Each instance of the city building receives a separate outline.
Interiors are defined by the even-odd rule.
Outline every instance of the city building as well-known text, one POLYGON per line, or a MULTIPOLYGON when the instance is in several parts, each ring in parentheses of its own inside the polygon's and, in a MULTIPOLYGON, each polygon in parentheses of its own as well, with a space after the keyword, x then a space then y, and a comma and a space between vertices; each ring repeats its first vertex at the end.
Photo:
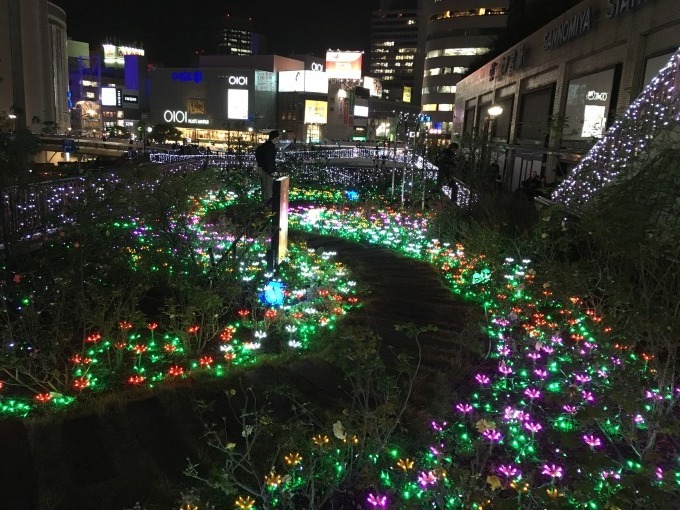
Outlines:
POLYGON ((421 94, 422 112, 429 117, 428 132, 433 141, 443 142, 451 137, 453 126, 453 112, 458 82, 469 72, 472 64, 489 51, 495 39, 507 27, 510 0, 421 0, 421 18, 425 35, 425 44, 418 49, 424 53, 423 75, 421 94))
POLYGON ((382 83, 384 98, 419 104, 420 96, 420 90, 415 90, 416 80, 415 65, 418 52, 418 12, 415 0, 398 4, 389 0, 381 0, 380 9, 372 13, 371 30, 371 38, 369 58, 369 75, 378 78, 382 83))
POLYGON ((465 78, 458 82, 454 116, 454 130, 457 136, 464 134, 476 134, 500 143, 507 148, 498 162, 504 174, 506 187, 514 190, 535 171, 550 183, 563 177, 606 131, 618 115, 622 114, 680 46, 680 3, 675 0, 638 1, 606 0, 584 0, 465 78))
POLYGON ((198 67, 186 68, 156 68, 151 73, 150 89, 151 93, 149 120, 150 124, 168 123, 180 130, 187 141, 219 148, 233 148, 240 145, 247 146, 257 141, 258 134, 280 127, 277 116, 277 74, 282 71, 304 72, 304 65, 302 61, 274 55, 213 55, 200 57, 198 67))
POLYGON ((394 138, 399 116, 409 107, 415 116, 420 106, 381 98, 380 80, 362 76, 362 52, 328 52, 326 60, 309 55, 299 55, 292 58, 273 55, 229 56, 223 55, 201 56, 198 67, 180 68, 156 68, 151 73, 149 124, 168 123, 180 130, 187 141, 224 149, 244 148, 262 139, 270 129, 278 129, 283 140, 307 144, 338 140, 388 140, 394 138))
POLYGON ((68 51, 69 85, 69 105, 71 109, 71 128, 74 133, 83 136, 98 136, 117 127, 122 128, 119 133, 128 133, 131 138, 141 138, 140 129, 144 128, 146 113, 149 109, 148 92, 148 76, 147 63, 144 50, 136 45, 119 45, 108 42, 96 47, 96 51, 91 51, 88 43, 76 41, 69 39, 67 43, 68 51))
POLYGON ((70 124, 67 92, 68 84, 66 41, 66 14, 61 8, 45 0, 0 0, 0 85, 0 110, 12 123, 14 128, 27 127, 36 132, 41 131, 59 133, 66 133, 70 124))
POLYGON ((256 55, 261 53, 261 47, 263 40, 262 36, 254 32, 252 18, 242 18, 233 16, 229 14, 225 14, 217 35, 216 53, 224 55, 256 55))

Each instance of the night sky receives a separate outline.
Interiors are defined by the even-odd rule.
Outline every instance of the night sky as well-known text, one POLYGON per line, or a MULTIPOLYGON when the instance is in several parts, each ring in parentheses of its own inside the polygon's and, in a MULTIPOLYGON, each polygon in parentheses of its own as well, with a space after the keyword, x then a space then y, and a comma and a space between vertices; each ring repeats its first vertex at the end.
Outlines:
POLYGON ((172 2, 156 0, 112 0, 100 2, 89 0, 50 0, 67 12, 68 35, 75 40, 89 42, 92 48, 108 38, 115 38, 122 45, 142 44, 149 61, 170 67, 190 65, 196 52, 202 50, 207 54, 211 53, 217 28, 227 12, 233 16, 253 18, 255 30, 267 36, 267 54, 290 55, 294 53, 310 53, 323 57, 327 48, 369 52, 371 12, 379 7, 379 0, 339 0, 334 2, 326 0, 197 0, 182 2, 172 2))

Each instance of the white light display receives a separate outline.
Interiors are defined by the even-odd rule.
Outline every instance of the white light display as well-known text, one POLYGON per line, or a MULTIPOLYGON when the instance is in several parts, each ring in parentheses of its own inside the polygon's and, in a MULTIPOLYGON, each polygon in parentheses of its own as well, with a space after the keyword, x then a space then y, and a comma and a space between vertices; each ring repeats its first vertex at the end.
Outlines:
POLYGON ((552 195, 553 200, 575 209, 581 208, 599 190, 615 181, 620 175, 630 169, 634 156, 647 150, 649 144, 660 131, 680 122, 680 76, 679 69, 680 49, 629 107, 621 119, 616 121, 607 132, 558 187, 552 195))

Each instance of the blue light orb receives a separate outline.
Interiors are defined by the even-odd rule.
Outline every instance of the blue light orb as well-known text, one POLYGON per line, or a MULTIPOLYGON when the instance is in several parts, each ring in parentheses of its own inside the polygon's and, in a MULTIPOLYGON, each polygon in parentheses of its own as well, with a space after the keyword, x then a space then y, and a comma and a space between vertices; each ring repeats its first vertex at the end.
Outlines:
POLYGON ((347 191, 346 192, 346 196, 349 201, 357 201, 359 197, 359 193, 357 191, 349 190, 347 191))
POLYGON ((284 302, 285 294, 284 296, 285 283, 278 281, 270 281, 265 285, 264 290, 262 294, 260 294, 260 298, 262 302, 270 306, 281 306, 284 302))

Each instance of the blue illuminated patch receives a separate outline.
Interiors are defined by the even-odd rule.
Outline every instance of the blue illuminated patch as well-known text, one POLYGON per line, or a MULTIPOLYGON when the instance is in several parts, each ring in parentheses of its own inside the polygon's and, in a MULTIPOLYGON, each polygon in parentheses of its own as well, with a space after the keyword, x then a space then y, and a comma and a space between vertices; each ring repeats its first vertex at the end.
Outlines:
POLYGON ((349 201, 357 201, 359 197, 359 193, 356 191, 355 191, 350 190, 346 191, 346 196, 349 201))
POLYGON ((284 294, 285 284, 279 281, 270 281, 265 285, 263 293, 260 294, 260 298, 262 302, 270 306, 280 306, 283 304, 285 296, 284 294))

